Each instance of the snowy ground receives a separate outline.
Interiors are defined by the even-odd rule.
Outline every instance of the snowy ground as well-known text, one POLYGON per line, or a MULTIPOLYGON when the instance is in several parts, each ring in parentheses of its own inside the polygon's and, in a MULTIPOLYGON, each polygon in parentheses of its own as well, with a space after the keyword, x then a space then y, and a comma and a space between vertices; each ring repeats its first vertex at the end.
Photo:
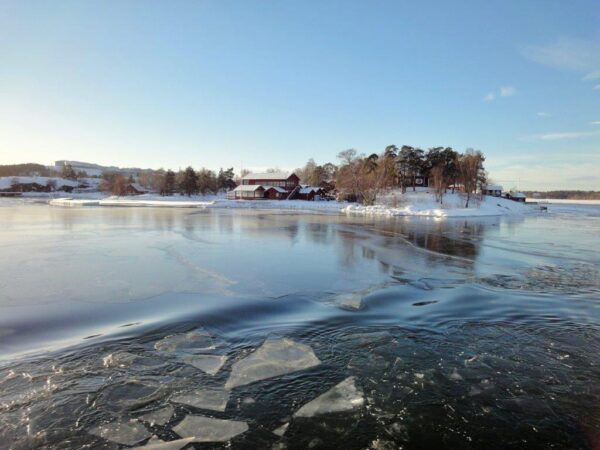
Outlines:
POLYGON ((426 189, 417 189, 417 191, 407 191, 404 195, 396 191, 380 197, 378 205, 366 206, 355 204, 346 206, 342 211, 349 213, 369 215, 394 216, 454 217, 496 216, 507 215, 516 215, 529 213, 539 210, 533 205, 529 205, 498 197, 484 196, 481 200, 472 197, 468 208, 464 208, 465 200, 464 195, 457 193, 447 193, 443 198, 443 203, 436 202, 434 196, 426 189))
POLYGON ((153 194, 149 194, 132 197, 97 197, 93 198, 83 195, 64 198, 54 198, 49 201, 50 205, 59 206, 164 207, 193 208, 248 209, 266 209, 338 212, 353 214, 387 216, 461 217, 516 215, 537 211, 536 206, 518 203, 510 200, 494 197, 485 197, 481 200, 473 198, 468 208, 464 208, 465 200, 461 194, 446 194, 441 206, 427 189, 422 189, 415 192, 409 191, 404 194, 392 192, 380 197, 379 204, 371 206, 332 201, 272 200, 228 200, 223 196, 181 196, 163 197, 153 194))
POLYGON ((0 177, 0 190, 10 189, 13 184, 25 184, 36 183, 42 186, 46 186, 49 181, 53 181, 57 187, 64 186, 72 187, 76 187, 80 184, 76 181, 58 177, 27 176, 16 176, 14 177, 0 177))
POLYGON ((48 202, 53 206, 86 206, 161 207, 194 208, 251 209, 279 209, 332 211, 339 212, 349 204, 332 201, 273 200, 229 200, 222 196, 211 195, 207 196, 177 196, 165 197, 154 194, 145 194, 140 196, 120 197, 114 196, 103 198, 91 198, 71 196, 63 198, 54 198, 48 202))

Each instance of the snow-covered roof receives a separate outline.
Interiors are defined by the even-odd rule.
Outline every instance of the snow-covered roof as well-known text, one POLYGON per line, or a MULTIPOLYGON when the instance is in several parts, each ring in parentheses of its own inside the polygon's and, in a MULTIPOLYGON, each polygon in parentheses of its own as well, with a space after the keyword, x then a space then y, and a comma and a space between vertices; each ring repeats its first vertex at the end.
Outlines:
POLYGON ((322 189, 318 187, 314 187, 309 186, 302 188, 299 191, 300 194, 309 194, 312 192, 317 192, 322 189))
POLYGON ((276 186, 263 186, 265 190, 273 189, 280 193, 286 193, 288 192, 284 189, 280 187, 276 186))
POLYGON ((484 189, 489 190, 497 190, 502 191, 503 189, 504 188, 500 185, 496 184, 488 184, 490 185, 486 185, 484 189))
POLYGON ((233 191, 239 192, 244 191, 249 192, 253 192, 259 189, 259 188, 264 189, 261 185, 238 185, 233 191))
POLYGON ((512 192, 510 193, 511 197, 516 198, 526 198, 526 195, 524 193, 520 192, 512 192))
POLYGON ((294 173, 284 172, 269 172, 267 173, 250 173, 241 178, 243 180, 287 180, 294 173))
POLYGON ((145 192, 148 190, 142 186, 138 183, 129 183, 129 185, 133 187, 136 191, 141 192, 145 192))

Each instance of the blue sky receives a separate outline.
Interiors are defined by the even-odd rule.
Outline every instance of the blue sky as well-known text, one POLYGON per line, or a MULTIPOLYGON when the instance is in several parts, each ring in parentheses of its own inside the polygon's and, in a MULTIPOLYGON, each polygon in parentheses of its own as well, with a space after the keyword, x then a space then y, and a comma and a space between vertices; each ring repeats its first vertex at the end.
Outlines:
POLYGON ((523 189, 600 189, 600 8, 597 1, 463 1, 459 2, 341 1, 71 1, 0 1, 0 163, 39 162, 48 164, 57 159, 72 159, 125 166, 180 168, 190 164, 195 167, 296 168, 312 157, 318 162, 334 161, 338 152, 351 147, 366 153, 382 151, 387 144, 427 147, 448 145, 460 150, 473 146, 487 155, 487 167, 493 180, 523 189))

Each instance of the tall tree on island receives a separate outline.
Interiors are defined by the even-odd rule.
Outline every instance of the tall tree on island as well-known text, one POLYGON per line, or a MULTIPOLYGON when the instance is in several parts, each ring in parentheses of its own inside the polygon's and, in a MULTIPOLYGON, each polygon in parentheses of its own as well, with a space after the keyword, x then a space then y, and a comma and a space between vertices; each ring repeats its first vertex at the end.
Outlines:
POLYGON ((464 194, 466 198, 465 208, 469 208, 469 203, 472 197, 476 192, 478 187, 481 187, 485 182, 486 177, 483 163, 485 159, 481 151, 476 151, 472 149, 468 149, 464 154, 458 156, 456 164, 457 166, 458 181, 462 184, 464 194))
POLYGON ((61 176, 66 179, 75 180, 77 179, 77 176, 74 170, 71 165, 71 164, 68 163, 63 165, 61 172, 61 176))
POLYGON ((164 175, 161 185, 160 190, 160 194, 164 196, 172 196, 175 191, 175 173, 169 169, 164 175))
POLYGON ((234 180, 235 176, 233 167, 228 169, 224 171, 221 167, 217 176, 217 191, 228 191, 235 188, 236 184, 234 180))
POLYGON ((443 196, 446 190, 447 184, 447 180, 443 164, 436 164, 429 172, 429 178, 430 182, 429 185, 433 187, 435 195, 436 200, 441 204, 443 203, 443 196))
POLYGON ((396 160, 396 172, 397 180, 400 186, 401 193, 406 193, 406 187, 411 178, 411 166, 412 156, 415 149, 412 147, 407 145, 403 145, 397 155, 396 160))
POLYGON ((180 191, 189 197, 190 196, 198 193, 198 178, 195 172, 191 166, 188 166, 185 170, 183 174, 183 178, 180 185, 180 191))

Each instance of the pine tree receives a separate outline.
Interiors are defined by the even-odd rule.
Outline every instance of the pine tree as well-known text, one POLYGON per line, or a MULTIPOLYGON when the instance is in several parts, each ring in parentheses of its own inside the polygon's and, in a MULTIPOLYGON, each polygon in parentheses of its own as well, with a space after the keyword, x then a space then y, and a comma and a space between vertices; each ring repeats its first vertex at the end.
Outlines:
POLYGON ((63 165, 62 169, 61 174, 62 177, 67 179, 76 180, 77 176, 74 170, 71 165, 71 164, 66 163, 68 164, 63 165))
POLYGON ((164 174, 160 190, 162 196, 170 196, 174 194, 175 188, 175 173, 171 170, 169 170, 164 174))
POLYGON ((183 193, 189 196, 194 195, 198 193, 198 176, 190 165, 185 170, 181 184, 180 189, 183 193))

